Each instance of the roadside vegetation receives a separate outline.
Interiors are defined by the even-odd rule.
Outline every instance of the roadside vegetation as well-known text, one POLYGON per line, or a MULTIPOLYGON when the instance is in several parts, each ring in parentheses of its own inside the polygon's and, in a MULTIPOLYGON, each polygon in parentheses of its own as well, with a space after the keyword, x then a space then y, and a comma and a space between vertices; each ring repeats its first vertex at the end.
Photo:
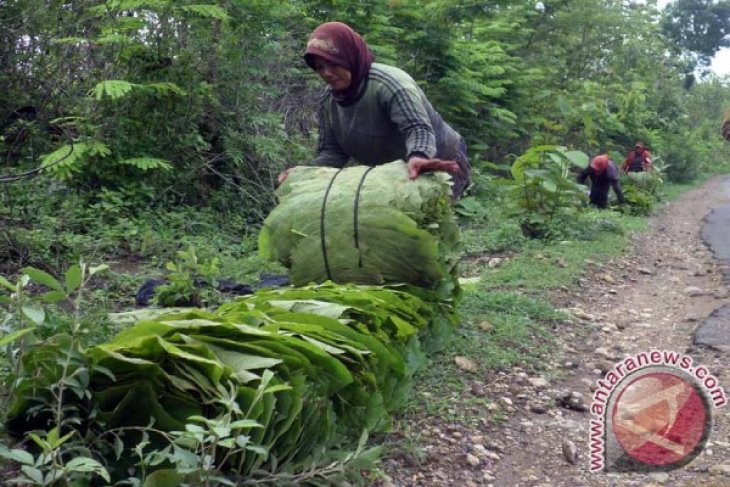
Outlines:
MULTIPOLYGON (((706 69, 730 28, 716 9, 727 4, 676 0, 661 14, 653 5, 592 0, 465 2, 451 0, 353 3, 324 1, 194 3, 165 0, 54 4, 30 0, 7 3, 0 14, 0 51, 5 66, 0 77, 0 275, 0 367, 3 404, 15 390, 24 355, 36 344, 50 344, 60 358, 47 390, 48 427, 21 439, 3 436, 1 479, 21 478, 30 485, 98 485, 109 473, 99 458, 109 456, 69 427, 79 414, 69 396, 87 397, 89 375, 106 371, 84 369, 81 350, 107 342, 130 325, 113 314, 134 310, 137 290, 150 278, 168 279, 155 298, 155 305, 215 308, 233 297, 215 285, 222 280, 254 284, 265 274, 283 274, 286 270, 259 257, 257 238, 264 218, 276 204, 275 179, 280 170, 312 157, 316 141, 315 109, 320 85, 299 59, 307 36, 321 21, 343 19, 366 36, 379 61, 404 67, 422 85, 439 112, 465 137, 475 171, 473 186, 454 207, 463 233, 461 325, 448 345, 419 374, 394 429, 405 433, 400 441, 362 438, 310 465, 297 465, 257 477, 259 485, 367 483, 377 477, 374 444, 418 457, 417 435, 409 434, 409 420, 431 416, 471 421, 468 407, 461 407, 465 369, 501 370, 517 364, 534 363, 551 350, 551 331, 567 317, 548 300, 550 293, 577 293, 583 269, 623 252, 631 234, 644 228, 646 215, 693 183, 730 169, 730 151, 720 135, 723 108, 730 104, 730 85, 706 69), (643 140, 656 156, 654 174, 622 179, 629 204, 602 211, 586 207, 585 188, 575 183, 576 174, 594 156, 607 151, 619 165, 636 140, 643 140), (702 7, 709 26, 703 37, 683 22, 691 9, 702 7)), ((142 485, 146 470, 167 462, 182 465, 212 486, 231 482, 210 464, 234 408, 212 421, 196 424, 178 438, 194 456, 176 459, 173 452, 139 453, 136 475, 116 485, 142 485)), ((254 403, 272 393, 262 381, 254 403)), ((166 485, 160 477, 144 486, 166 485)))

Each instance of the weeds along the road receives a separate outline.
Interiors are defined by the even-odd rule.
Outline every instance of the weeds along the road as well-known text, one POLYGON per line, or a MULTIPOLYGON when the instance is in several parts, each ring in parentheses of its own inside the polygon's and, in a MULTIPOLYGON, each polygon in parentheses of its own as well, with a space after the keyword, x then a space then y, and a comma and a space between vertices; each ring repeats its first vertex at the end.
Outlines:
POLYGON ((645 218, 612 211, 589 210, 569 221, 556 222, 560 227, 552 239, 525 239, 513 221, 499 216, 496 209, 484 223, 465 227, 464 238, 467 256, 462 263, 464 299, 460 309, 462 321, 454 339, 446 349, 434 358, 432 364, 419 373, 409 403, 395 423, 394 433, 385 440, 392 457, 408 458, 407 462, 422 463, 426 454, 421 441, 424 424, 460 423, 467 429, 486 420, 484 414, 488 410, 488 421, 499 422, 505 419, 499 408, 489 408, 489 384, 482 381, 487 377, 499 381, 499 372, 514 366, 533 366, 539 368, 540 358, 550 354, 555 345, 552 331, 569 317, 550 302, 551 295, 580 293, 579 279, 587 265, 597 265, 626 251, 630 235, 647 227, 645 218))

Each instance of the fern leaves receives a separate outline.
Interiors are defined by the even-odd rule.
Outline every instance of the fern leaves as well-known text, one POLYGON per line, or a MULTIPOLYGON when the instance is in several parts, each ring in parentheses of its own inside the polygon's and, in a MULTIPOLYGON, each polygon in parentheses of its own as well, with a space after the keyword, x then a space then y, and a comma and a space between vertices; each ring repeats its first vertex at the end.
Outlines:
POLYGON ((130 92, 135 85, 123 80, 107 80, 99 83, 92 90, 97 100, 101 100, 105 95, 109 96, 113 101, 123 97, 130 92))
POLYGON ((170 162, 163 159, 147 157, 138 157, 136 158, 130 158, 119 161, 119 164, 130 165, 144 171, 156 169, 165 170, 169 170, 173 167, 170 162))
MULTIPOLYGON (((52 152, 41 157, 41 168, 55 178, 62 180, 69 180, 77 173, 81 171, 82 166, 92 157, 96 156, 104 158, 112 153, 107 145, 97 140, 88 140, 64 145, 52 152)), ((169 170, 173 168, 172 164, 167 160, 149 157, 139 157, 120 160, 118 164, 134 167, 142 171, 157 170, 169 170)))
POLYGON ((139 84, 131 83, 124 80, 106 80, 97 84, 89 93, 95 96, 96 100, 100 100, 106 96, 114 101, 122 98, 134 90, 142 90, 163 95, 184 95, 186 92, 174 83, 166 82, 139 84))
POLYGON ((181 7, 180 10, 187 12, 193 13, 202 17, 211 18, 217 20, 225 21, 229 20, 229 17, 225 10, 219 6, 215 5, 190 5, 181 7))
POLYGON ((41 168, 48 172, 57 179, 66 180, 70 179, 75 173, 79 172, 82 165, 88 157, 97 156, 104 158, 111 153, 110 149, 104 143, 94 140, 88 140, 64 145, 53 152, 45 155, 41 157, 41 168))
POLYGON ((170 82, 160 82, 156 83, 150 83, 143 85, 135 85, 140 88, 145 90, 164 95, 178 95, 180 96, 185 95, 185 91, 178 86, 174 83, 170 82))

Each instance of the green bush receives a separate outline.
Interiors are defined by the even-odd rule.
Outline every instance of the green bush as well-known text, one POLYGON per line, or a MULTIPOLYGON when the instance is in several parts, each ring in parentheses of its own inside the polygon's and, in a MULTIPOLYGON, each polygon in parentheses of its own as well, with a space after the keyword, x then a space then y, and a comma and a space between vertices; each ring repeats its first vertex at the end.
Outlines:
POLYGON ((655 168, 649 171, 623 173, 621 177, 623 190, 627 206, 626 207, 630 213, 638 215, 646 215, 650 214, 654 204, 660 199, 660 194, 659 190, 663 183, 664 175, 663 171, 668 169, 662 158, 657 157, 655 160, 655 168))
POLYGON ((219 260, 216 256, 209 261, 200 260, 192 246, 185 251, 178 251, 176 261, 168 262, 165 266, 169 273, 167 277, 169 282, 160 286, 155 289, 155 302, 163 307, 184 306, 208 306, 214 303, 219 294, 215 290, 220 273, 219 260))
POLYGON ((585 211, 570 215, 559 215, 550 222, 546 227, 545 240, 558 241, 570 240, 581 241, 591 241, 597 238, 600 233, 607 232, 619 234, 623 234, 623 231, 615 220, 616 216, 615 212, 609 212, 593 209, 588 209, 585 211))
POLYGON ((511 167, 511 179, 498 179, 494 181, 506 187, 506 199, 512 208, 512 215, 517 218, 525 236, 532 238, 543 238, 547 236, 548 227, 554 218, 562 214, 573 214, 580 210, 584 195, 583 187, 574 181, 571 171, 571 166, 586 167, 588 163, 588 155, 579 151, 569 151, 566 147, 549 145, 533 147, 517 158, 511 167))
POLYGON ((646 215, 650 214, 656 199, 651 193, 636 186, 628 185, 624 187, 624 195, 626 200, 628 211, 633 214, 640 215, 646 215))
POLYGON ((678 183, 689 182, 696 178, 703 168, 706 154, 701 142, 697 141, 689 130, 677 133, 670 133, 666 134, 661 148, 661 152, 663 159, 666 164, 666 173, 669 181, 678 183))

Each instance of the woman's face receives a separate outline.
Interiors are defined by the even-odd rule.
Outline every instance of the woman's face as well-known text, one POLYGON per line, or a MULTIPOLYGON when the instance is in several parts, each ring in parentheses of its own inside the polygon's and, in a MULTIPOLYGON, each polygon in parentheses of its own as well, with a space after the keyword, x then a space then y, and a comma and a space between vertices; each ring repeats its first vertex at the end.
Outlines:
POLYGON ((352 80, 352 75, 350 71, 345 68, 335 64, 320 57, 315 57, 312 62, 313 68, 324 81, 331 86, 333 90, 339 91, 347 89, 350 85, 352 80))

